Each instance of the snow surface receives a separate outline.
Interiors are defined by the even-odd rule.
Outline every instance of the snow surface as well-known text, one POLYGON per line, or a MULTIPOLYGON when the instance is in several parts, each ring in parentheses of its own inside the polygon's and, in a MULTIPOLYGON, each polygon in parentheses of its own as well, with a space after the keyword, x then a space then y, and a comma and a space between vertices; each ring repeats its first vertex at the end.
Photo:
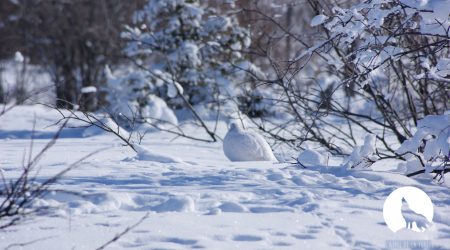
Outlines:
MULTIPOLYGON (((173 135, 160 132, 149 133, 143 140, 143 147, 184 160, 179 163, 165 163, 135 160, 136 154, 111 135, 102 133, 84 139, 80 130, 68 129, 63 131, 62 137, 40 162, 39 180, 44 180, 85 155, 101 148, 112 147, 91 157, 69 173, 52 188, 56 190, 35 204, 55 207, 53 214, 30 217, 19 225, 0 232, 0 250, 14 244, 31 243, 15 249, 96 249, 148 213, 149 217, 141 224, 106 249, 359 249, 385 249, 387 240, 429 240, 434 249, 450 249, 450 192, 448 187, 431 183, 431 178, 413 179, 394 173, 371 171, 349 171, 339 166, 340 160, 330 158, 328 166, 306 169, 286 163, 256 162, 230 162, 223 153, 221 142, 211 144, 179 138, 173 141, 173 135), (403 186, 415 186, 425 191, 434 203, 434 221, 429 230, 420 233, 405 229, 393 234, 384 223, 382 210, 384 201, 393 190, 403 186)), ((24 150, 29 151, 31 131, 34 118, 31 114, 36 113, 36 137, 33 152, 38 152, 52 136, 56 128, 47 126, 58 118, 57 113, 40 106, 23 106, 14 109, 0 118, 0 167, 8 181, 20 173, 24 150)), ((221 123, 219 129, 222 139, 227 130, 225 123, 221 123)), ((396 164, 391 167, 396 168, 397 162, 385 160, 384 164, 396 164)))
POLYGON ((150 161, 162 163, 179 163, 183 161, 179 159, 178 158, 167 155, 160 154, 152 152, 153 151, 140 145, 134 144, 136 145, 133 145, 137 152, 137 159, 143 161, 150 161))

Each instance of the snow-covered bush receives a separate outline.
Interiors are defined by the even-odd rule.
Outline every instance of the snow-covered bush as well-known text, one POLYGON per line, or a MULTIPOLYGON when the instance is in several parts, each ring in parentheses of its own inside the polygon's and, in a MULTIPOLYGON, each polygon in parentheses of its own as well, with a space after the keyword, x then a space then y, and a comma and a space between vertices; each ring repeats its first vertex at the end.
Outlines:
MULTIPOLYGON (((333 8, 333 16, 322 18, 320 23, 324 23, 324 28, 328 30, 330 39, 337 43, 337 47, 346 53, 347 58, 342 59, 343 64, 352 64, 353 71, 351 80, 359 80, 368 85, 374 79, 370 79, 369 74, 379 69, 376 73, 384 75, 403 73, 401 72, 381 72, 387 66, 395 70, 400 70, 398 63, 402 63, 404 73, 416 77, 412 79, 402 79, 411 82, 426 78, 437 81, 441 80, 448 81, 447 77, 450 72, 448 45, 449 33, 449 21, 450 10, 449 6, 450 2, 446 0, 431 0, 427 1, 409 0, 383 0, 379 1, 367 0, 362 3, 355 5, 348 9, 342 9, 338 7, 333 8), (419 68, 410 68, 417 65, 419 68), (408 72, 415 69, 414 73, 408 72)), ((399 74, 396 80, 402 80, 399 74)))
POLYGON ((34 102, 47 103, 54 101, 54 96, 50 93, 51 87, 51 76, 46 71, 45 67, 31 63, 31 59, 17 50, 12 58, 9 58, 5 60, 0 60, 0 103, 3 103, 11 105, 29 104, 34 102))
POLYGON ((368 168, 379 158, 376 154, 376 148, 375 141, 376 143, 376 138, 373 134, 369 134, 365 137, 363 146, 356 146, 353 150, 351 154, 345 160, 342 165, 344 167, 348 169, 361 169, 368 168))
POLYGON ((29 59, 24 57, 21 52, 18 51, 14 53, 14 57, 8 60, 0 61, 0 103, 4 103, 13 102, 17 104, 22 104, 27 98, 28 92, 30 91, 29 80, 29 59))
POLYGON ((154 75, 156 70, 164 75, 158 77, 164 84, 155 87, 164 90, 156 90, 173 108, 186 107, 186 101, 192 106, 200 103, 209 104, 217 101, 219 95, 232 93, 232 87, 230 82, 234 80, 237 70, 235 66, 244 60, 241 51, 247 48, 250 44, 250 38, 247 30, 239 26, 236 18, 232 15, 223 15, 210 6, 206 8, 198 0, 149 0, 142 10, 136 12, 134 26, 128 28, 121 36, 129 42, 125 53, 142 68, 154 75))
POLYGON ((348 93, 356 97, 362 97, 361 102, 366 104, 362 109, 342 108, 332 108, 333 111, 352 119, 358 119, 386 129, 393 133, 400 144, 411 135, 410 125, 417 126, 417 121, 430 114, 441 114, 448 109, 449 94, 447 87, 450 80, 450 48, 449 44, 450 34, 449 28, 450 2, 446 0, 431 0, 427 1, 409 0, 366 0, 347 9, 333 7, 333 12, 330 16, 320 15, 313 19, 313 25, 322 24, 327 33, 325 41, 317 45, 318 51, 333 51, 326 56, 341 79, 341 83, 348 93))
POLYGON ((413 137, 405 141, 397 151, 398 154, 405 155, 408 161, 417 161, 421 164, 422 170, 406 173, 410 176, 422 173, 435 173, 442 178, 446 172, 450 171, 450 112, 444 115, 433 115, 427 116, 418 122, 417 132, 415 132, 413 137))
POLYGON ((310 149, 306 149, 301 152, 298 156, 296 160, 298 165, 305 168, 314 167, 319 167, 326 166, 328 161, 327 156, 317 151, 310 149))
MULTIPOLYGON (((167 77, 162 72, 156 71, 151 76, 147 71, 137 70, 129 70, 116 77, 107 66, 105 73, 108 80, 108 94, 107 99, 109 103, 109 112, 119 121, 126 123, 133 119, 138 123, 146 122, 157 123, 168 123, 173 125, 177 125, 178 121, 173 111, 169 108, 164 100, 155 95, 156 89, 165 83, 160 78, 167 77), (156 79, 155 75, 160 77, 156 79)), ((173 91, 170 87, 168 91, 173 91)))
POLYGON ((259 128, 274 139, 298 149, 299 145, 307 141, 319 144, 333 153, 349 155, 357 145, 360 134, 369 133, 376 135, 378 151, 383 157, 398 157, 395 151, 399 144, 411 137, 418 122, 426 116, 440 114, 449 109, 450 55, 449 0, 416 1, 412 0, 366 0, 361 2, 350 2, 343 4, 350 7, 339 7, 332 4, 312 4, 317 16, 312 19, 310 33, 295 34, 286 27, 280 28, 276 34, 280 37, 284 35, 296 39, 299 50, 284 61, 277 60, 269 53, 278 46, 276 36, 267 35, 269 42, 274 41, 265 51, 267 64, 271 66, 271 75, 261 81, 273 91, 274 104, 281 112, 288 115, 287 120, 275 119, 254 119, 259 128), (308 36, 316 38, 314 42, 309 43, 303 38, 308 36))

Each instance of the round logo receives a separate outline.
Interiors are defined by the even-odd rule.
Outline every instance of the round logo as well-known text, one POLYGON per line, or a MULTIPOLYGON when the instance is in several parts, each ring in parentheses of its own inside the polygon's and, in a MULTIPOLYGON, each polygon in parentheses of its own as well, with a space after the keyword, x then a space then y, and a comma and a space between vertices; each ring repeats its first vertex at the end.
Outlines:
POLYGON ((388 227, 394 232, 398 231, 405 228, 411 230, 418 232, 422 232, 432 225, 433 213, 433 205, 431 200, 427 194, 419 188, 408 186, 402 187, 395 190, 388 196, 384 203, 383 212, 384 219, 388 227))

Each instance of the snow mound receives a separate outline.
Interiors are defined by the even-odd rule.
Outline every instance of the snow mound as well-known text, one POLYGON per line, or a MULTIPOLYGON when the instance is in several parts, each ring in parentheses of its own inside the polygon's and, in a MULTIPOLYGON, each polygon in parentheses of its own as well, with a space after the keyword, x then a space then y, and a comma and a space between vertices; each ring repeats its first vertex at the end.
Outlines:
POLYGON ((89 137, 97 135, 109 133, 109 132, 104 129, 110 129, 115 132, 122 136, 124 138, 128 138, 131 136, 130 135, 126 130, 121 127, 115 122, 110 118, 101 118, 103 119, 98 119, 100 120, 94 123, 96 124, 89 127, 87 127, 82 133, 82 137, 89 137))
POLYGON ((221 211, 226 212, 233 212, 238 213, 247 212, 248 210, 247 208, 237 203, 233 202, 224 202, 218 207, 221 211))
POLYGON ((326 165, 326 158, 320 153, 314 150, 308 149, 307 149, 302 152, 301 152, 297 158, 297 159, 300 163, 306 167, 322 166, 326 165))
POLYGON ((175 114, 172 109, 169 108, 164 100, 156 96, 152 95, 149 98, 148 104, 147 106, 143 108, 142 113, 143 113, 143 117, 147 118, 147 116, 150 120, 154 120, 154 122, 165 122, 176 125, 178 124, 178 120, 175 114))
POLYGON ((175 157, 169 156, 164 155, 151 152, 150 150, 141 146, 142 145, 133 144, 133 146, 137 151, 137 159, 143 161, 150 161, 162 163, 179 163, 183 161, 175 157))
POLYGON ((195 203, 193 199, 191 197, 187 196, 176 196, 170 198, 161 204, 154 207, 153 210, 157 212, 194 212, 195 210, 195 203))
POLYGON ((128 193, 115 193, 111 192, 76 195, 68 193, 58 192, 53 192, 39 200, 40 205, 59 207, 63 209, 58 212, 63 215, 69 212, 73 215, 90 214, 95 214, 124 209, 127 210, 136 206, 136 205, 128 193))
POLYGON ((416 158, 413 158, 409 159, 405 162, 400 163, 397 167, 397 171, 404 174, 411 173, 421 170, 423 167, 420 161, 416 158))
POLYGON ((231 123, 230 128, 224 139, 223 144, 223 149, 225 154, 229 160, 234 161, 277 161, 269 145, 263 137, 255 132, 251 131, 246 131, 239 126, 239 125, 235 123, 231 123))

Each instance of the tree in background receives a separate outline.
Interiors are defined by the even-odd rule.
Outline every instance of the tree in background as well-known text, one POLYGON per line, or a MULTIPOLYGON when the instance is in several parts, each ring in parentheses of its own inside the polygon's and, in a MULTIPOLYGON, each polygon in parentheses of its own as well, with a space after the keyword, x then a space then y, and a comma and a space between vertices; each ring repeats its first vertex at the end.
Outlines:
MULTIPOLYGON (((127 101, 120 105, 126 105, 144 120, 158 118, 160 111, 152 114, 147 111, 159 106, 158 110, 167 110, 167 106, 176 109, 185 109, 189 110, 195 123, 203 128, 211 139, 201 139, 207 141, 216 141, 215 129, 210 129, 202 119, 206 119, 197 109, 216 110, 216 121, 220 114, 223 103, 235 96, 235 90, 236 82, 243 80, 245 76, 244 71, 253 68, 252 64, 246 61, 242 52, 250 46, 250 35, 247 29, 241 27, 235 15, 229 11, 234 5, 232 0, 220 5, 220 9, 205 5, 195 0, 149 0, 143 8, 135 13, 133 26, 128 27, 122 36, 127 42, 125 53, 142 73, 130 72, 132 77, 124 78, 126 87, 111 88, 112 92, 124 96, 127 101), (156 97, 161 97, 167 104, 163 103, 156 97), (138 81, 135 76, 140 76, 138 81)), ((170 114, 169 120, 176 121, 170 114)))
POLYGON ((157 79, 165 83, 162 87, 155 90, 161 97, 165 98, 172 107, 178 108, 200 104, 215 105, 220 95, 233 93, 233 83, 237 78, 238 67, 245 61, 241 51, 249 47, 250 43, 250 36, 248 31, 241 27, 234 16, 221 14, 217 9, 201 5, 200 1, 190 0, 169 1, 149 0, 143 9, 135 14, 135 25, 122 35, 129 42, 125 53, 136 62, 138 67, 148 71, 157 79))
POLYGON ((60 0, 53 1, 37 0, 19 0, 15 1, 2 1, 0 14, 3 18, 0 30, 4 35, 0 40, 1 46, 0 53, 2 57, 11 56, 15 51, 19 51, 31 58, 31 63, 39 64, 45 67, 50 74, 55 85, 58 107, 73 108, 73 105, 79 105, 82 110, 95 110, 104 103, 104 97, 101 88, 105 82, 105 78, 103 72, 105 65, 118 62, 121 58, 121 46, 120 33, 124 24, 129 22, 132 14, 139 4, 139 0, 125 2, 117 0, 108 1, 104 0, 95 1, 83 0, 64 1, 60 0), (82 94, 81 88, 94 85, 101 92, 92 92, 88 94, 82 94))

